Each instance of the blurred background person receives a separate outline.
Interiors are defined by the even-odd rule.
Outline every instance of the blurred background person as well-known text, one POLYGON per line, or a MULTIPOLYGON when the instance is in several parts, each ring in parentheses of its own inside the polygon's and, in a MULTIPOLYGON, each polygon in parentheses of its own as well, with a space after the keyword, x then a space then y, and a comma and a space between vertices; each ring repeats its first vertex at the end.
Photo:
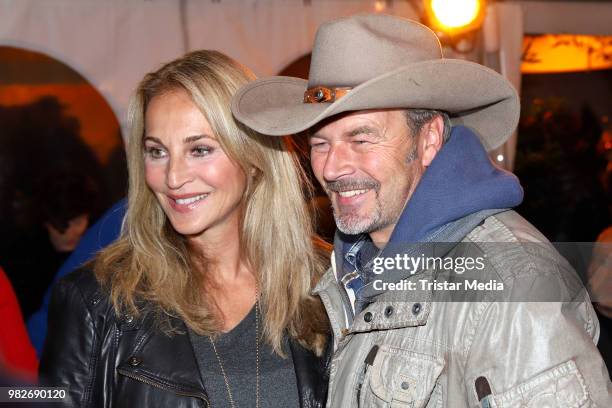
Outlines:
MULTIPOLYGON (((86 232, 81 238, 77 246, 55 274, 52 284, 56 282, 61 278, 71 272, 80 267, 93 258, 95 254, 117 239, 119 237, 122 223, 125 215, 127 204, 125 198, 116 203, 100 217, 100 219, 90 228, 86 232)), ((36 350, 37 355, 40 357, 47 331, 47 326, 48 310, 51 294, 51 287, 49 287, 45 293, 41 307, 33 314, 27 322, 27 328, 32 344, 36 350)))
POLYGON ((0 209, 0 254, 5 272, 12 284, 26 320, 40 307, 45 292, 58 269, 73 249, 90 222, 97 219, 101 210, 109 205, 101 167, 95 154, 81 138, 79 121, 66 113, 63 107, 55 97, 44 97, 30 104, 0 108, 0 126, 3 130, 0 145, 4 161, 0 168, 0 195, 2 202, 0 209))

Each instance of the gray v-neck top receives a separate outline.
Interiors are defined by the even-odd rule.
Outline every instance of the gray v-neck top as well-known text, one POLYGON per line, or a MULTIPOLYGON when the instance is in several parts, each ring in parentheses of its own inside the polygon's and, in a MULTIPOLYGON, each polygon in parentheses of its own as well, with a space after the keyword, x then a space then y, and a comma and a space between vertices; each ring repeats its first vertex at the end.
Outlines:
MULTIPOLYGON (((215 345, 223 364, 236 408, 255 407, 256 379, 255 309, 253 308, 249 313, 234 329, 215 338, 215 345)), ((283 359, 273 352, 269 346, 260 340, 259 346, 260 408, 299 407, 299 397, 294 367, 288 342, 286 339, 283 349, 287 354, 287 358, 283 359)), ((205 336, 200 336, 189 330, 189 335, 193 346, 201 376, 205 386, 206 392, 213 408, 230 407, 229 397, 223 375, 209 338, 205 336)))

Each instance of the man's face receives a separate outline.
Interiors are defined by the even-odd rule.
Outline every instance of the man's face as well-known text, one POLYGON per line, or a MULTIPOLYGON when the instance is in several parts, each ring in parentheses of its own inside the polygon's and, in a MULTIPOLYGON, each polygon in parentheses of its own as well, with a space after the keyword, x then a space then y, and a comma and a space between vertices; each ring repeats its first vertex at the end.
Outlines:
POLYGON ((311 163, 315 175, 330 197, 337 226, 342 233, 351 234, 368 233, 375 242, 386 242, 390 235, 406 203, 420 179, 424 168, 418 159, 418 138, 414 137, 407 125, 403 110, 369 110, 348 114, 323 125, 312 133, 309 139, 311 150, 311 163))

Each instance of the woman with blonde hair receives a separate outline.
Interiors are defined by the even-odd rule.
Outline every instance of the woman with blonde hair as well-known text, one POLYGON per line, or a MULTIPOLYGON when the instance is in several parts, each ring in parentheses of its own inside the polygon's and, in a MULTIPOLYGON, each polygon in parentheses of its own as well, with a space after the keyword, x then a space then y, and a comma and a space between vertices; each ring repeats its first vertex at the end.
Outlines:
POLYGON ((41 376, 48 385, 68 387, 69 400, 76 406, 217 407, 323 407, 326 394, 326 354, 328 323, 319 300, 309 293, 328 262, 325 246, 315 236, 303 194, 304 178, 286 140, 263 137, 235 123, 230 111, 230 99, 238 88, 253 78, 249 70, 217 51, 197 51, 171 62, 144 77, 132 99, 129 111, 130 135, 127 148, 129 175, 128 209, 120 238, 100 253, 91 264, 57 283, 50 307, 49 332, 41 363, 41 376))

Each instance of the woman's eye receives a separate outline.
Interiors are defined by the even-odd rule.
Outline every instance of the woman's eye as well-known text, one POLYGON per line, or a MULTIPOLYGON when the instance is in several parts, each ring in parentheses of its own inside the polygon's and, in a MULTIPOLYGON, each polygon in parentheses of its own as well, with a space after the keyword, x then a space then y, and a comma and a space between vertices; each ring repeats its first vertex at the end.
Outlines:
POLYGON ((157 147, 155 147, 149 146, 151 147, 146 147, 145 150, 146 155, 154 159, 157 159, 162 158, 165 156, 165 152, 161 148, 157 147))
POLYGON ((200 156, 199 157, 208 155, 209 154, 213 151, 213 149, 209 147, 204 146, 200 146, 192 149, 192 153, 196 156, 200 156))

